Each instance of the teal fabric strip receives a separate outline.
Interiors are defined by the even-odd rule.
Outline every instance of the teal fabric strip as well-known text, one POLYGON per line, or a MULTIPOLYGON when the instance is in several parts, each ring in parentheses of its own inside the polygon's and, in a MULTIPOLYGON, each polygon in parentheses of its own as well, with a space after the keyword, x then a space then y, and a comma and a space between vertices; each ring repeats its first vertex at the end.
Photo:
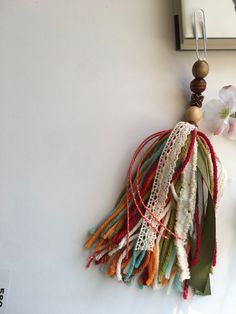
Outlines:
POLYGON ((182 284, 180 280, 180 274, 178 271, 175 275, 174 281, 173 284, 175 288, 178 293, 182 293, 183 292, 183 288, 182 284))
POLYGON ((145 258, 146 250, 143 250, 140 255, 138 259, 135 264, 135 268, 139 268, 140 265, 143 260, 144 256, 145 258))
POLYGON ((170 277, 171 272, 173 265, 175 261, 176 251, 175 247, 173 244, 171 255, 168 263, 164 273, 164 277, 167 279, 171 278, 170 277))
POLYGON ((128 282, 131 275, 134 269, 136 261, 137 255, 140 253, 137 251, 133 250, 133 254, 131 262, 130 268, 124 279, 125 284, 126 283, 128 282))

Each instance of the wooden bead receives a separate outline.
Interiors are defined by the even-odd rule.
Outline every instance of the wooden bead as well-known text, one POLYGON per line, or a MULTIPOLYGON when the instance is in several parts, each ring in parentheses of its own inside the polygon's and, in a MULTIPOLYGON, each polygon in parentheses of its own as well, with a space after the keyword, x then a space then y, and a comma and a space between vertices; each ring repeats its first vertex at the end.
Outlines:
POLYGON ((195 62, 192 68, 192 72, 194 77, 200 79, 202 79, 206 77, 209 71, 209 67, 208 63, 204 60, 199 60, 195 62))
POLYGON ((194 93, 194 94, 191 95, 191 99, 190 106, 193 106, 202 107, 202 103, 204 99, 204 96, 203 95, 199 95, 194 93))
POLYGON ((206 81, 203 79, 196 79, 192 80, 192 81, 190 85, 190 88, 193 93, 200 95, 206 88, 206 81))
POLYGON ((196 123, 200 121, 202 117, 202 113, 200 108, 196 106, 192 106, 188 108, 185 115, 186 119, 188 122, 192 122, 196 123))

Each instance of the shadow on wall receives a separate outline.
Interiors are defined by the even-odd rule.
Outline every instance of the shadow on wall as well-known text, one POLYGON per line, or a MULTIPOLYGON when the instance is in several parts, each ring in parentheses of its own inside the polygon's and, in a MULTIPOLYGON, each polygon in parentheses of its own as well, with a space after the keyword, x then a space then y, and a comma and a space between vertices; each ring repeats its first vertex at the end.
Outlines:
POLYGON ((232 0, 234 4, 234 8, 236 12, 236 0, 232 0))

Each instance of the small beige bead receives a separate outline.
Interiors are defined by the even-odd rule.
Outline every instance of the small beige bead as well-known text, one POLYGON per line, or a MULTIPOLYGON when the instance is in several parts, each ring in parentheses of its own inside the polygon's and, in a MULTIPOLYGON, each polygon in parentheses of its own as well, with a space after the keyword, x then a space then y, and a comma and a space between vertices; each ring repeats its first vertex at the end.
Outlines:
POLYGON ((201 119, 202 117, 202 112, 200 108, 196 106, 192 106, 188 108, 185 115, 187 121, 189 122, 193 122, 197 124, 201 119))

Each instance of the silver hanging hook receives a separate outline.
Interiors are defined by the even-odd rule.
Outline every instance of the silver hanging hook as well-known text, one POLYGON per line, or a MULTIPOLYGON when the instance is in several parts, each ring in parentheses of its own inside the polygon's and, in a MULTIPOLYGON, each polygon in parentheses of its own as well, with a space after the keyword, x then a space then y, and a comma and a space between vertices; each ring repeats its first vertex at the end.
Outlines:
POLYGON ((206 60, 207 56, 207 47, 206 43, 207 39, 206 30, 206 19, 205 14, 203 9, 198 9, 194 12, 193 19, 193 25, 195 41, 196 51, 196 55, 198 60, 206 60), (198 13, 201 13, 201 20, 200 22, 202 30, 203 48, 203 58, 200 57, 199 50, 199 38, 198 34, 196 17, 198 13))

